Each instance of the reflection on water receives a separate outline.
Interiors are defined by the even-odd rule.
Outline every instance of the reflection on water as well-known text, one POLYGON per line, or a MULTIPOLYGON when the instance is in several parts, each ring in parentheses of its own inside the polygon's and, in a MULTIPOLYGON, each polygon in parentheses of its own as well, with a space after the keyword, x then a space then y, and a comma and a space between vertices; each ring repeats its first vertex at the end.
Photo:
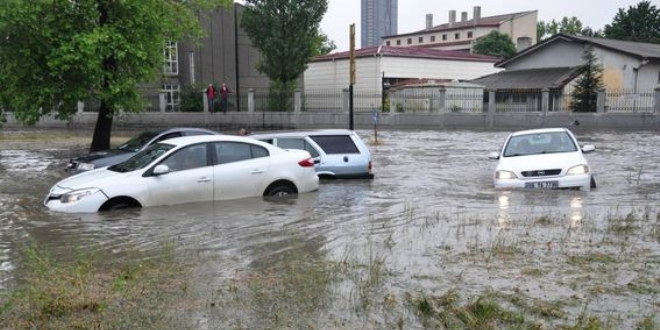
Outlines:
MULTIPOLYGON (((344 260, 348 255, 365 264, 376 255, 387 259, 387 268, 404 279, 442 277, 440 284, 451 287, 457 277, 467 282, 482 283, 482 278, 493 276, 478 269, 468 275, 460 266, 463 257, 480 249, 498 235, 505 236, 521 225, 539 237, 513 237, 520 241, 537 239, 550 247, 569 228, 575 231, 585 230, 614 208, 622 213, 660 199, 660 149, 654 147, 660 140, 655 134, 576 132, 583 142, 596 143, 597 151, 587 156, 598 182, 598 188, 588 193, 577 191, 499 191, 492 188, 492 172, 496 164, 486 156, 499 148, 508 132, 458 131, 382 131, 378 133, 380 145, 371 145, 375 176, 373 180, 323 181, 319 191, 281 202, 274 202, 258 198, 80 215, 51 213, 40 202, 52 184, 61 178, 67 152, 60 150, 0 150, 0 279, 10 278, 17 262, 17 244, 32 239, 64 259, 66 249, 73 246, 105 253, 110 257, 122 254, 126 248, 149 250, 169 241, 223 261, 221 265, 206 265, 216 278, 225 278, 239 270, 267 268, 281 260, 301 258, 344 260), (458 260, 443 260, 449 250, 458 260), (449 268, 455 262, 457 269, 449 268)), ((373 131, 357 131, 369 143, 373 131)), ((504 280, 498 286, 515 285, 504 280)), ((561 290, 550 291, 547 295, 560 294, 561 290)), ((530 253, 548 253, 541 248, 530 253)))

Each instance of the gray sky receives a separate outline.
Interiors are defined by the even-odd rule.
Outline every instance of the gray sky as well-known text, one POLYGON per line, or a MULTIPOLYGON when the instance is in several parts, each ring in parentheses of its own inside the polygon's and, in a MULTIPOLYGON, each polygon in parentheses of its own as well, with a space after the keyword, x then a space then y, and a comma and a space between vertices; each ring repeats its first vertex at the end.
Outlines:
MULTIPOLYGON (((480 6, 482 17, 532 10, 538 10, 538 19, 543 21, 560 20, 565 16, 571 17, 575 16, 585 25, 595 30, 603 29, 605 25, 611 23, 619 8, 627 9, 636 5, 643 0, 501 0, 497 1, 449 0, 398 0, 398 33, 405 33, 425 29, 425 18, 428 13, 433 14, 434 25, 448 22, 448 10, 457 10, 457 20, 460 20, 461 12, 468 12, 468 19, 472 19, 473 7, 480 6)), ((360 0, 329 0, 329 7, 320 27, 337 46, 337 51, 344 51, 349 49, 349 25, 354 22, 356 26, 356 48, 360 48, 360 0)), ((660 0, 650 0, 652 5, 660 8, 660 0)))

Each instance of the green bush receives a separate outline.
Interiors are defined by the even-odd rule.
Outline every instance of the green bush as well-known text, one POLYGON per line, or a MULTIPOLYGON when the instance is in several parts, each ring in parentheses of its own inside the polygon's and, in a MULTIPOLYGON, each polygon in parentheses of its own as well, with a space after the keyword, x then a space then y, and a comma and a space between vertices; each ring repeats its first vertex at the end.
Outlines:
MULTIPOLYGON (((206 86, 201 84, 192 84, 188 85, 185 85, 182 90, 180 96, 180 112, 202 112, 204 108, 204 99, 203 94, 206 86)), ((217 105, 216 109, 219 109, 219 101, 216 101, 217 105)))

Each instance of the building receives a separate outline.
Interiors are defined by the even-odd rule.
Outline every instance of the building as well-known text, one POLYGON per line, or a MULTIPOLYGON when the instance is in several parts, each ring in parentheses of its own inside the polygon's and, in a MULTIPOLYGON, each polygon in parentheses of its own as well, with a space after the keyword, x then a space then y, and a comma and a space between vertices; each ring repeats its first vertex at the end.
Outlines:
POLYGON ((481 17, 481 7, 477 6, 473 8, 473 16, 469 20, 467 12, 462 12, 458 21, 455 10, 450 10, 447 23, 433 26, 433 14, 426 14, 426 25, 425 29, 409 33, 385 36, 382 42, 385 46, 406 47, 425 47, 434 49, 466 51, 470 52, 475 41, 493 31, 497 31, 509 35, 519 51, 529 47, 536 43, 537 22, 538 12, 534 10, 494 16, 481 17))
POLYGON ((361 48, 380 45, 382 44, 382 37, 395 34, 397 33, 398 11, 398 0, 361 0, 361 48))
POLYGON ((165 62, 163 70, 163 76, 159 86, 153 86, 163 90, 166 95, 166 110, 178 110, 182 90, 186 86, 196 86, 200 91, 200 100, 202 97, 202 89, 212 82, 218 87, 223 81, 227 82, 231 90, 230 101, 233 110, 239 110, 247 101, 246 95, 249 88, 267 88, 269 84, 268 78, 256 71, 256 65, 260 58, 260 52, 252 45, 248 36, 240 27, 240 16, 245 7, 235 2, 232 7, 220 7, 210 10, 198 11, 198 18, 207 35, 196 44, 189 42, 168 42, 164 52, 165 62))
POLYGON ((591 47, 598 62, 603 68, 602 76, 604 87, 607 91, 607 105, 609 109, 635 108, 644 111, 652 109, 654 89, 660 84, 660 45, 609 39, 558 34, 538 44, 521 52, 509 59, 497 63, 496 67, 506 69, 498 73, 481 77, 472 81, 489 89, 501 91, 498 98, 529 105, 540 104, 541 92, 547 89, 551 98, 550 110, 562 110, 566 108, 572 86, 581 74, 580 66, 584 64, 583 56, 586 47, 591 47), (564 102, 553 102, 562 98, 564 102))

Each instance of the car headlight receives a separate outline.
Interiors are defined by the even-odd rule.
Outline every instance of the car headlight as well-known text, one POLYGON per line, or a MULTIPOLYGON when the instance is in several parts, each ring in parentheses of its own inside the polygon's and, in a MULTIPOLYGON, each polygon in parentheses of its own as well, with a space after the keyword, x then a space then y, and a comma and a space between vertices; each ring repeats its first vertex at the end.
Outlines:
POLYGON ((567 171, 567 175, 572 175, 589 173, 589 167, 586 165, 577 165, 572 167, 567 171))
POLYGON ((77 169, 78 170, 82 171, 86 171, 93 170, 95 167, 96 166, 92 163, 79 163, 77 169))
POLYGON ((495 179, 515 179, 517 178, 516 174, 510 171, 509 171, 499 170, 501 171, 496 171, 495 179))
POLYGON ((60 196, 60 201, 64 204, 76 202, 84 198, 91 196, 96 193, 100 192, 100 189, 96 188, 89 188, 85 189, 77 190, 67 193, 66 193, 60 196))

